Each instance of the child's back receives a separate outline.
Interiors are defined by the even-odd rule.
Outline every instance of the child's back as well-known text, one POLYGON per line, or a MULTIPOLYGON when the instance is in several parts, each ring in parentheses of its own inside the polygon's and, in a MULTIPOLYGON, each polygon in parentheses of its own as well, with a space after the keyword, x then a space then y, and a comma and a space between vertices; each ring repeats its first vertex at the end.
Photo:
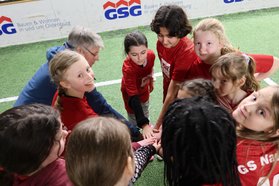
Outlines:
POLYGON ((49 106, 37 104, 24 105, 26 106, 15 107, 2 113, 0 117, 0 165, 4 170, 0 172, 1 176, 0 182, 4 185, 23 186, 36 185, 59 186, 68 186, 72 185, 67 176, 65 166, 65 161, 59 157, 63 151, 67 134, 69 134, 64 129, 63 131, 59 113, 54 109, 49 106))

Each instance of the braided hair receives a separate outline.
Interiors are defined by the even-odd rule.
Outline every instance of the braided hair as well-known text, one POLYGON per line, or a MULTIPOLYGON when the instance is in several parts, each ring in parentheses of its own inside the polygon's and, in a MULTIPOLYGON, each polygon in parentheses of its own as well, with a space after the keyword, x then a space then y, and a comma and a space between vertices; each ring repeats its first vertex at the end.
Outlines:
POLYGON ((191 185, 214 184, 221 184, 225 186, 240 185, 240 183, 237 171, 236 152, 236 140, 235 125, 234 121, 228 112, 220 106, 210 103, 199 97, 192 97, 194 98, 179 99, 173 102, 169 107, 164 117, 163 122, 162 144, 165 164, 165 183, 167 182, 169 186, 176 185, 191 185))

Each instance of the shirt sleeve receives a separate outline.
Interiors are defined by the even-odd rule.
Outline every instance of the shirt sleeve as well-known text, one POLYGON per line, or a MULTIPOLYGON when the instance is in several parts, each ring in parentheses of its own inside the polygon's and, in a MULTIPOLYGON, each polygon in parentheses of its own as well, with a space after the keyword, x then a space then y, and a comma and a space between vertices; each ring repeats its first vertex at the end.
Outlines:
POLYGON ((177 53, 176 57, 173 71, 171 79, 180 82, 185 80, 185 74, 189 72, 190 68, 194 62, 198 59, 196 53, 195 55, 194 48, 190 46, 192 46, 192 42, 191 44, 188 40, 187 44, 188 46, 186 47, 178 53, 177 53))
POLYGON ((121 121, 127 125, 131 132, 132 137, 133 137, 137 138, 139 135, 140 134, 139 131, 136 126, 135 126, 126 120, 127 119, 109 105, 106 100, 101 93, 98 92, 96 88, 94 90, 88 93, 85 93, 88 103, 98 115, 107 116, 113 117, 121 121))
POLYGON ((154 146, 152 145, 147 145, 149 146, 144 146, 140 148, 134 153, 135 163, 135 173, 133 178, 131 179, 132 183, 135 183, 137 179, 141 176, 141 174, 149 162, 150 158, 156 153, 156 150, 154 146))
POLYGON ((136 120, 138 127, 143 128, 141 127, 145 124, 149 124, 149 119, 146 117, 145 116, 141 105, 140 100, 138 96, 132 96, 129 100, 129 105, 133 110, 135 114, 136 120))
POLYGON ((273 65, 273 60, 274 62, 273 56, 269 55, 255 54, 247 54, 254 59, 256 66, 256 72, 259 73, 264 73, 269 71, 273 65))

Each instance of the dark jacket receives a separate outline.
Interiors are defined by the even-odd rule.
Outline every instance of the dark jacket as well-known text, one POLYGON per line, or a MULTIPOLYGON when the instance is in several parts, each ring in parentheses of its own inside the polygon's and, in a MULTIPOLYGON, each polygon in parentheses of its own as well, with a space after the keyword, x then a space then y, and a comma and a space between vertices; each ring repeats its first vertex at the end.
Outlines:
MULTIPOLYGON (((67 42, 60 46, 56 46, 51 48, 46 52, 46 56, 47 60, 37 71, 34 75, 29 81, 23 89, 15 103, 14 106, 18 106, 23 105, 34 103, 40 103, 48 105, 51 105, 53 97, 57 89, 56 85, 51 81, 48 64, 55 54, 66 49, 74 49, 67 42)), ((90 92, 85 94, 86 97, 89 104, 98 115, 106 116, 110 116, 124 121, 131 131, 132 136, 138 136, 139 132, 137 128, 131 124, 119 113, 110 106, 102 95, 102 94, 98 92, 96 88, 90 92)))

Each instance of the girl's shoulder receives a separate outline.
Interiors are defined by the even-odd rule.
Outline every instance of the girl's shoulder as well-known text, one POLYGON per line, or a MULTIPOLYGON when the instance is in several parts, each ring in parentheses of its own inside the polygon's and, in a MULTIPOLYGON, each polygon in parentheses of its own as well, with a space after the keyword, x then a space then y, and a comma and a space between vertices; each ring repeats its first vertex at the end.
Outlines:
POLYGON ((150 55, 155 56, 155 54, 153 50, 149 49, 147 51, 147 55, 150 55))
POLYGON ((188 55, 192 53, 195 53, 194 49, 194 45, 193 41, 186 36, 182 38, 181 38, 179 42, 174 48, 174 50, 178 53, 180 53, 184 55, 188 55))
POLYGON ((270 142, 266 142, 249 139, 239 138, 237 140, 237 154, 241 154, 244 152, 251 154, 257 155, 255 154, 258 154, 259 155, 272 152, 278 151, 277 144, 270 142))
POLYGON ((147 58, 153 60, 154 61, 156 57, 154 51, 150 49, 148 49, 147 52, 147 58))
POLYGON ((180 41, 183 46, 187 48, 195 47, 194 46, 194 45, 193 41, 186 36, 182 38, 181 37, 180 41))
POLYGON ((65 160, 60 158, 52 162, 31 176, 27 176, 23 177, 24 176, 18 176, 18 175, 14 177, 14 184, 12 185, 18 186, 37 185, 42 185, 65 186, 71 186, 72 184, 69 179, 66 172, 65 164, 65 160))
POLYGON ((237 146, 243 145, 247 145, 260 146, 264 146, 262 145, 269 146, 273 146, 277 144, 270 142, 268 142, 260 141, 252 139, 240 138, 239 136, 237 139, 237 146))

